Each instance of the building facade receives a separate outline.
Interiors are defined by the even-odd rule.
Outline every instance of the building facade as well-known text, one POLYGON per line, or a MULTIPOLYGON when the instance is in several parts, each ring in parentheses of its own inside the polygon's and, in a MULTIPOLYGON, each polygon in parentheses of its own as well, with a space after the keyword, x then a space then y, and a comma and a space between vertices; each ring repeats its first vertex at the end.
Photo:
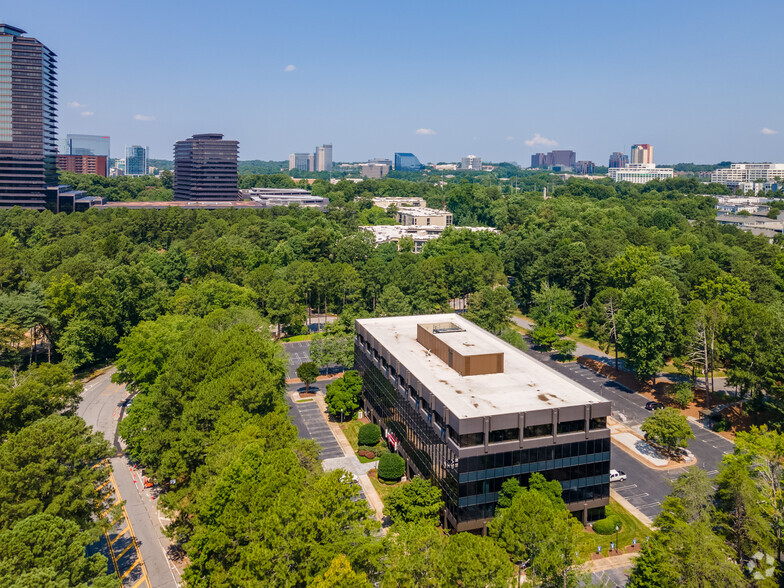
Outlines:
POLYGON ((388 443, 406 459, 408 473, 425 477, 441 489, 445 503, 443 525, 459 532, 482 530, 493 516, 502 482, 515 477, 525 486, 534 471, 560 483, 568 509, 585 523, 602 517, 609 498, 610 432, 605 421, 612 411, 609 402, 456 314, 362 319, 356 321, 355 359, 363 380, 363 403, 370 419, 379 424, 388 443))
POLYGON ((125 166, 124 175, 131 176, 144 176, 148 175, 148 147, 145 147, 137 145, 133 145, 126 148, 125 166))
POLYGON ((25 31, 7 24, 0 24, 0 207, 6 208, 16 206, 39 209, 57 207, 52 202, 52 195, 57 183, 56 158, 57 150, 56 55, 38 40, 25 36, 25 31))
POLYGON ((398 152, 394 154, 394 171, 419 171, 424 167, 413 153, 406 153, 398 152))
POLYGON ((315 156, 311 153, 292 153, 289 158, 289 170, 293 170, 295 169, 303 171, 315 171, 315 156))
POLYGON ((546 153, 538 153, 531 156, 531 168, 542 168, 553 169, 559 171, 563 171, 574 170, 576 163, 576 152, 569 150, 556 150, 546 153))
POLYGON ((412 226, 430 226, 434 225, 449 226, 453 225, 453 215, 450 211, 427 208, 400 208, 396 214, 396 219, 401 225, 412 226))
POLYGON ((734 163, 728 168, 721 168, 716 170, 711 173, 711 182, 720 183, 734 190, 739 188, 745 192, 749 190, 747 182, 766 183, 771 185, 780 183, 777 178, 784 179, 784 163, 734 163))
POLYGON ((332 144, 324 144, 320 146, 317 146, 315 152, 315 171, 320 172, 332 172, 332 144))
POLYGON ((579 174, 586 175, 592 175, 595 170, 595 166, 594 162, 590 161, 577 161, 575 168, 575 172, 579 174))
POLYGON ((365 178, 374 179, 380 179, 388 175, 391 170, 391 166, 387 164, 369 163, 360 164, 360 175, 365 178))
POLYGON ((632 163, 623 168, 612 168, 608 170, 608 176, 615 181, 626 181, 637 184, 644 184, 652 180, 663 180, 675 177, 673 168, 658 168, 653 164, 636 164, 632 163))
POLYGON ((182 200, 235 200, 239 199, 238 184, 238 141, 224 140, 222 133, 195 134, 191 138, 177 142, 174 147, 174 198, 182 200))
MULTIPOLYGON (((395 225, 376 225, 372 226, 360 226, 361 229, 373 234, 376 246, 385 243, 399 243, 401 239, 405 238, 410 239, 414 243, 413 253, 421 253, 426 243, 442 236, 447 229, 446 225, 415 226, 395 225)), ((472 227, 460 226, 449 230, 455 230, 477 232, 483 231, 497 233, 497 230, 489 227, 472 227)))
POLYGON ((110 137, 106 136, 75 134, 67 134, 66 139, 63 145, 63 151, 59 155, 78 155, 101 156, 106 158, 106 171, 103 175, 108 176, 111 155, 110 146, 110 137))
POLYGON ((653 146, 648 144, 636 144, 631 146, 631 153, 630 164, 653 164, 653 146))
POLYGON ((94 174, 107 177, 108 163, 108 157, 104 156, 88 155, 65 155, 57 154, 57 166, 60 170, 81 174, 94 174))
POLYGON ((462 158, 461 161, 460 169, 464 170, 481 171, 482 169, 482 162, 481 158, 474 155, 469 155, 462 158))
POLYGON ((609 168, 622 168, 627 166, 629 162, 629 157, 625 154, 621 152, 613 152, 609 158, 609 168))

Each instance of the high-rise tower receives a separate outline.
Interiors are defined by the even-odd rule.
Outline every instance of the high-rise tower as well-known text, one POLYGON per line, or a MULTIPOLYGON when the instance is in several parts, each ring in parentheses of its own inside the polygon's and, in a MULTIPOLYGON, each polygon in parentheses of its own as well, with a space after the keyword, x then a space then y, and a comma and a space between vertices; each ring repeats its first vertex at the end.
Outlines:
POLYGON ((653 164, 653 146, 648 144, 636 144, 631 146, 631 155, 630 162, 633 164, 653 164))
POLYGON ((47 187, 57 185, 56 156, 56 118, 57 114, 56 95, 56 55, 38 40, 25 36, 25 31, 6 24, 0 24, 0 207, 6 208, 18 205, 23 207, 44 209, 47 202, 47 187))
POLYGON ((237 200, 239 196, 238 187, 238 140, 224 140, 222 134, 210 133, 208 134, 197 134, 188 139, 176 142, 174 149, 174 198, 181 200, 237 200))

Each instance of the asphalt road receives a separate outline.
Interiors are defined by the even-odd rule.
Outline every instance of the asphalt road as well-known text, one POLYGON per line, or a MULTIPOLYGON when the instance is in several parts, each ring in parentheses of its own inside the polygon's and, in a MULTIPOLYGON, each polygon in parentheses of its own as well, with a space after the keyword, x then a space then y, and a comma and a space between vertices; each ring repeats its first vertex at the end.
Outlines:
MULTIPOLYGON (((111 459, 117 491, 122 499, 142 556, 152 588, 173 588, 179 586, 165 553, 170 541, 162 534, 155 504, 145 504, 150 499, 138 489, 126 458, 121 456, 121 446, 117 438, 117 425, 121 417, 128 396, 125 386, 111 383, 111 376, 116 370, 112 369, 86 383, 77 414, 118 448, 118 456, 111 459)), ((119 555, 127 531, 120 535, 126 525, 122 521, 110 534, 111 538, 121 537, 113 547, 119 555)), ((121 575, 135 565, 135 559, 129 555, 132 549, 119 560, 121 575)), ((133 586, 138 580, 135 570, 141 565, 137 564, 124 580, 124 586, 133 586)), ((106 543, 103 539, 97 549, 107 554, 106 543)))
POLYGON ((310 360, 309 351, 310 341, 305 341, 301 342, 285 343, 282 345, 289 356, 289 360, 287 378, 296 378, 296 370, 299 365, 310 360))
MULTIPOLYGON (((614 445, 611 454, 611 467, 627 473, 627 481, 613 483, 612 487, 645 515, 653 518, 661 511, 661 503, 670 491, 670 481, 686 471, 686 467, 663 471, 650 468, 614 445)), ((620 384, 599 374, 575 362, 563 364, 552 360, 549 354, 528 349, 527 353, 578 383, 612 402, 612 412, 616 419, 633 428, 638 428, 652 413, 644 408, 648 399, 631 391, 620 384)), ((695 435, 688 448, 695 456, 697 465, 706 470, 711 477, 715 476, 720 462, 724 455, 734 450, 734 443, 689 421, 690 426, 695 435)))
MULTIPOLYGON (((299 437, 312 440, 318 443, 322 449, 319 455, 320 460, 343 457, 343 452, 329 427, 319 406, 315 401, 303 402, 294 402, 288 394, 286 398, 290 408, 289 415, 298 430, 299 437)), ((311 385, 309 390, 324 393, 325 387, 328 382, 323 381, 311 385)), ((289 390, 300 390, 304 391, 305 387, 300 384, 289 385, 289 390)))

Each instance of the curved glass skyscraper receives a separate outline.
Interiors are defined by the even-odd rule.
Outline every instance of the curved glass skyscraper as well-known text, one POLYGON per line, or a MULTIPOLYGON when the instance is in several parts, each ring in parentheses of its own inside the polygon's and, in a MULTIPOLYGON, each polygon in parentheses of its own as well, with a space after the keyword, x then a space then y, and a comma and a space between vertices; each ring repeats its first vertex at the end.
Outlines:
POLYGON ((397 171, 419 171, 424 167, 413 153, 394 153, 394 169, 397 171))

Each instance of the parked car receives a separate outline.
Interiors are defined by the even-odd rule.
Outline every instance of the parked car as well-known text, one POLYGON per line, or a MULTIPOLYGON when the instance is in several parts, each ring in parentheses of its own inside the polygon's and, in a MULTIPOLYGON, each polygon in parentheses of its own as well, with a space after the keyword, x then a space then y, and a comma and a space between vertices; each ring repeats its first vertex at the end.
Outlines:
POLYGON ((662 409, 666 407, 662 404, 663 403, 653 401, 650 401, 646 403, 645 408, 646 410, 650 410, 652 411, 662 409))
POLYGON ((627 475, 622 471, 611 469, 610 472, 610 482, 623 481, 627 479, 627 475))

